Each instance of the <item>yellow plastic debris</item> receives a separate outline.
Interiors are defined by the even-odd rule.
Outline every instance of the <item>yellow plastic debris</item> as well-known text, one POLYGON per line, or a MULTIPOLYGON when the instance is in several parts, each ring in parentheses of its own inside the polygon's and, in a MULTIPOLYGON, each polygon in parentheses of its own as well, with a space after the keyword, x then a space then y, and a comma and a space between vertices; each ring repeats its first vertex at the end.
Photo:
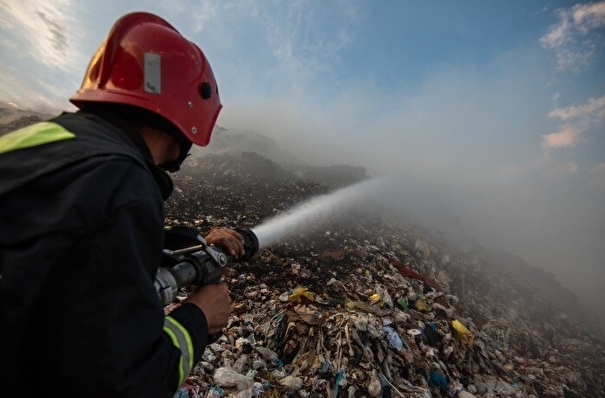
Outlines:
POLYGON ((474 337, 472 333, 459 321, 455 319, 451 322, 453 326, 457 333, 458 337, 461 341, 463 343, 468 345, 472 345, 474 340, 474 337))
POLYGON ((312 301, 313 301, 314 296, 312 292, 308 291, 308 289, 304 287, 297 287, 293 292, 288 298, 289 303, 290 302, 296 302, 300 301, 301 297, 303 296, 312 301))
POLYGON ((423 300, 417 300, 415 304, 417 310, 420 311, 427 311, 428 307, 425 301, 423 300))
POLYGON ((375 293, 370 296, 370 300, 371 304, 374 304, 380 301, 381 299, 380 295, 377 293, 375 293))

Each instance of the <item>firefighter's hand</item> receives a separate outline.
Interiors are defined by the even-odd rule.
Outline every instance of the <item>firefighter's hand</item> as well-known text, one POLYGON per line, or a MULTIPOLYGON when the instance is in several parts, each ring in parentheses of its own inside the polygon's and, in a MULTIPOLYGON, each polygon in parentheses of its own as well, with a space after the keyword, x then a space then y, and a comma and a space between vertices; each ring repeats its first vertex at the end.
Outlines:
POLYGON ((245 254, 244 243, 244 239, 242 235, 236 231, 228 228, 216 228, 209 232, 205 239, 208 244, 212 244, 221 247, 229 253, 233 257, 237 259, 245 254))
POLYGON ((204 313, 207 321, 209 334, 213 334, 220 331, 227 325, 231 309, 231 297, 226 283, 219 283, 217 284, 211 284, 203 286, 198 289, 186 299, 186 302, 190 302, 198 306, 204 313))

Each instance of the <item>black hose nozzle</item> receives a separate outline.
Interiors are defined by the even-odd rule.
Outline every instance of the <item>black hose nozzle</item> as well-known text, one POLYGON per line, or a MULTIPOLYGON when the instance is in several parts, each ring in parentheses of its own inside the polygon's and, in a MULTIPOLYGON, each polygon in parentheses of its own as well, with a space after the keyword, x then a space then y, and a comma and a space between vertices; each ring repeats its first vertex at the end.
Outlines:
POLYGON ((238 260, 249 260, 258 252, 259 248, 259 242, 257 237, 251 229, 245 228, 240 229, 234 229, 243 236, 244 240, 244 246, 245 254, 238 260))

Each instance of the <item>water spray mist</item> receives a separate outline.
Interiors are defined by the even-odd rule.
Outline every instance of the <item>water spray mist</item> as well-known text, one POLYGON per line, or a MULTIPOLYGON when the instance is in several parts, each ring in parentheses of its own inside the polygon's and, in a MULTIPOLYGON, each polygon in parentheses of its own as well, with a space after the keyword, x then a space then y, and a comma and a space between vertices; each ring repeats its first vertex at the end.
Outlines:
POLYGON ((252 232, 256 235, 260 248, 271 246, 287 236, 316 228, 326 221, 345 215, 349 211, 368 200, 373 195, 379 195, 383 190, 384 177, 377 177, 340 189, 329 194, 316 197, 268 220, 256 227, 252 228, 252 232))

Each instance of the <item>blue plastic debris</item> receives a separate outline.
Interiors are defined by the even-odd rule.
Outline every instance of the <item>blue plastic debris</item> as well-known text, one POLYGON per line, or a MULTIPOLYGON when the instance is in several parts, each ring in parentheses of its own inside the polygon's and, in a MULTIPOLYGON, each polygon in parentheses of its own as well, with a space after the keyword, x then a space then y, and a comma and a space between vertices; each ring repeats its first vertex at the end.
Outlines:
POLYGON ((430 372, 428 383, 431 387, 435 386, 439 388, 442 392, 447 392, 448 390, 448 384, 446 380, 443 375, 441 375, 438 371, 434 370, 430 372))

